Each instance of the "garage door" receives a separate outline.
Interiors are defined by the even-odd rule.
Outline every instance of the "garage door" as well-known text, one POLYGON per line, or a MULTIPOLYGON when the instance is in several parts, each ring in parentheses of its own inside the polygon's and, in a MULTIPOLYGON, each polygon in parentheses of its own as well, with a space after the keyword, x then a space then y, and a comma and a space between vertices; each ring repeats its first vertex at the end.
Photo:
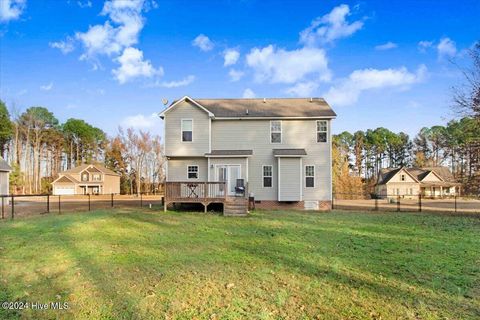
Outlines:
POLYGON ((56 195, 74 195, 74 187, 68 186, 55 186, 54 193, 56 195))

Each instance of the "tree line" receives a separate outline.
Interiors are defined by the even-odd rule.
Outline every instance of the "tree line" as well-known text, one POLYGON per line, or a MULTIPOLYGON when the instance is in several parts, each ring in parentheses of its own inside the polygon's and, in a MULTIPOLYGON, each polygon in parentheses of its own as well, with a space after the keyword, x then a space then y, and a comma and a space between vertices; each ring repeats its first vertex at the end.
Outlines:
POLYGON ((480 42, 468 51, 470 62, 467 66, 457 66, 463 75, 464 81, 452 88, 452 107, 459 117, 450 121, 445 126, 441 125, 422 128, 412 139, 404 132, 395 133, 383 127, 350 133, 346 131, 333 136, 333 173, 335 193, 345 193, 372 192, 379 171, 383 168, 396 168, 404 166, 425 167, 448 166, 452 172, 457 181, 463 184, 463 190, 468 193, 480 195, 480 42))
POLYGON ((30 194, 47 193, 51 191, 51 182, 58 177, 59 172, 72 168, 85 163, 99 163, 122 175, 121 193, 155 192, 158 188, 159 184, 163 177, 162 165, 163 159, 160 137, 141 131, 137 132, 132 129, 124 130, 120 127, 118 135, 109 138, 105 132, 81 119, 71 118, 62 123, 47 108, 39 106, 33 106, 20 113, 13 105, 9 110, 4 102, 0 100, 0 153, 13 168, 10 178, 12 192, 19 194, 30 194))

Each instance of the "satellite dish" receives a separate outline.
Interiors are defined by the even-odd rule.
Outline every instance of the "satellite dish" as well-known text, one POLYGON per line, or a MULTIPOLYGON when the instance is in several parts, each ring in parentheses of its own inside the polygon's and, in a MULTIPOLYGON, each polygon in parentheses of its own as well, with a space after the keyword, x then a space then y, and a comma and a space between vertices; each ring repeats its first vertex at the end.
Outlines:
POLYGON ((166 106, 168 103, 168 99, 162 99, 162 103, 166 106))

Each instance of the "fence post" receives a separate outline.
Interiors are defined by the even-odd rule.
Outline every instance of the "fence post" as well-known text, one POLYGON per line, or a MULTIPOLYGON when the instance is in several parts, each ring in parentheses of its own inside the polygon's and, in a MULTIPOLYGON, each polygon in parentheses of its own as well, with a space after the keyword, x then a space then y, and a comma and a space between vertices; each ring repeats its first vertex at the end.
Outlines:
POLYGON ((11 208, 11 219, 14 219, 14 195, 12 195, 11 198, 11 203, 12 201, 11 208))
POLYGON ((379 207, 378 209, 378 196, 375 196, 375 206, 374 211, 378 211, 379 207))
POLYGON ((455 195, 454 198, 455 209, 455 213, 457 213, 457 195, 455 195))
POLYGON ((115 206, 114 205, 114 195, 115 194, 111 193, 111 207, 115 206))
POLYGON ((61 195, 58 195, 58 211, 60 215, 61 212, 61 195))
POLYGON ((2 195, 2 202, 1 200, 2 210, 1 208, 2 215, 2 219, 6 218, 5 217, 4 206, 4 198, 2 195))
POLYGON ((88 210, 91 211, 91 207, 90 194, 88 194, 88 210))
POLYGON ((398 194, 397 199, 397 212, 401 211, 400 210, 400 197, 398 194))
POLYGON ((143 207, 143 197, 141 191, 140 194, 140 207, 143 207))
POLYGON ((419 205, 419 210, 417 211, 422 212, 422 195, 423 194, 419 193, 419 203, 418 201, 419 205))
POLYGON ((49 194, 47 194, 47 213, 51 212, 50 211, 50 207, 49 194))
POLYGON ((331 209, 334 210, 334 205, 335 193, 333 193, 332 196, 331 205, 331 209))

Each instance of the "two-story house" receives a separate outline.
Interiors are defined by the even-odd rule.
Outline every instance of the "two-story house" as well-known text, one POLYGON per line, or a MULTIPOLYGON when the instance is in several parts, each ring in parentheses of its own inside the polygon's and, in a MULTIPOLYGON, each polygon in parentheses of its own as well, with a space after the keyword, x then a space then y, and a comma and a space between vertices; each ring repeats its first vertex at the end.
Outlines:
POLYGON ((61 172, 56 180, 52 182, 53 190, 53 195, 68 195, 101 194, 116 194, 120 193, 120 175, 113 171, 98 164, 84 164, 77 167, 61 172))
MULTIPOLYGON (((195 186, 197 182, 209 182, 224 181, 226 185, 226 196, 234 196, 240 179, 246 185, 248 194, 254 196, 256 208, 275 208, 330 209, 332 196, 331 149, 331 121, 337 116, 324 99, 319 98, 303 99, 194 99, 187 96, 174 102, 159 115, 164 121, 164 132, 165 154, 167 158, 166 183, 175 182, 187 182, 187 188, 195 186)), ((206 191, 200 195, 193 189, 193 194, 199 198, 208 196, 206 191)))

